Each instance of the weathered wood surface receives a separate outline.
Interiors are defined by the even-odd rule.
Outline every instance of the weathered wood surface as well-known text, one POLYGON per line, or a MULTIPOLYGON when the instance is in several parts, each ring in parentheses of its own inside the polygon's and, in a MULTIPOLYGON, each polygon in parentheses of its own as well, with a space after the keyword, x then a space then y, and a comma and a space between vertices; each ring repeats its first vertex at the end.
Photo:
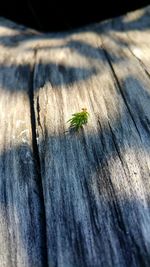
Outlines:
MULTIPOLYGON (((36 161, 33 152, 33 141, 31 121, 31 102, 29 99, 29 90, 32 90, 31 85, 31 76, 33 52, 28 56, 22 57, 22 51, 17 47, 8 49, 1 42, 0 53, 0 138, 0 223, 0 266, 10 267, 23 266, 43 266, 45 255, 45 246, 42 239, 44 237, 42 217, 43 211, 43 205, 41 199, 41 187, 37 172, 36 161)), ((0 32, 8 33, 14 33, 6 24, 1 25, 0 32)))
POLYGON ((150 6, 122 17, 87 27, 71 33, 51 34, 42 34, 0 18, 0 126, 1 130, 0 137, 0 193, 0 266, 4 267, 107 267, 150 267, 150 73, 150 6), (87 108, 90 114, 89 123, 78 133, 67 132, 68 126, 67 121, 73 112, 78 112, 83 106, 87 108))

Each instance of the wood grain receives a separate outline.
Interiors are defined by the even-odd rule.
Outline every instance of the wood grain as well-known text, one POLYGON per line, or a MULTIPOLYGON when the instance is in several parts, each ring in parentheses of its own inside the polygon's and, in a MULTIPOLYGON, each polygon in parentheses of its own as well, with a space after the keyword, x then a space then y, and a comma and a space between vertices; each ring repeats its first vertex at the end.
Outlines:
MULTIPOLYGON (((33 152, 33 146, 31 120, 31 105, 29 97, 29 90, 32 90, 31 86, 32 60, 34 57, 33 51, 25 55, 21 46, 17 45, 9 48, 1 42, 0 55, 0 141, 0 267, 40 267, 44 265, 46 250, 43 241, 45 234, 43 230, 43 206, 41 200, 41 190, 38 177, 36 162, 33 152)), ((0 31, 11 39, 10 35, 14 35, 15 29, 11 30, 7 24, 1 26, 0 31)))
POLYGON ((58 46, 49 44, 49 48, 41 50, 37 53, 37 64, 35 70, 35 106, 39 136, 38 140, 46 208, 47 224, 47 231, 49 263, 55 266, 149 266, 150 262, 149 226, 150 222, 149 190, 150 186, 149 177, 150 170, 149 145, 149 120, 150 116, 149 99, 150 81, 138 62, 125 44, 130 42, 126 35, 116 28, 117 19, 115 23, 109 22, 103 25, 97 25, 90 29, 73 34, 62 40, 62 44, 58 46), (88 125, 80 132, 75 134, 67 132, 68 128, 67 121, 73 113, 79 111, 82 107, 86 107, 91 115, 88 125), (85 69, 89 71, 85 77, 85 69), (42 73, 42 77, 37 74, 42 73))
POLYGON ((98 267, 150 267, 150 261, 150 121, 150 110, 149 45, 150 39, 149 20, 150 6, 118 18, 93 25, 71 32, 51 34, 45 34, 34 31, 0 18, 0 107, 1 111, 0 122, 1 129, 0 138, 0 177, 0 205, 1 209, 0 224, 0 261, 2 267, 98 267), (68 121, 73 113, 80 111, 85 106, 90 114, 89 122, 78 132, 70 131, 68 121))

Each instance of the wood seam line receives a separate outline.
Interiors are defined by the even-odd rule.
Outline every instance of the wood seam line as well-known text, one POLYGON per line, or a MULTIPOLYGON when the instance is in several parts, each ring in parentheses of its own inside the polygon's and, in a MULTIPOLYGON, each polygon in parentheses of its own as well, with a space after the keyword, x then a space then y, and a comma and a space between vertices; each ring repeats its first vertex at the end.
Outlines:
POLYGON ((37 183, 38 189, 39 194, 41 203, 40 202, 42 209, 41 223, 42 227, 42 236, 43 252, 42 250, 43 256, 43 267, 48 267, 48 260, 47 241, 47 229, 46 224, 47 226, 46 219, 46 213, 44 197, 44 193, 42 181, 41 166, 39 153, 37 141, 36 128, 37 130, 36 122, 36 118, 34 104, 34 87, 35 69, 36 61, 37 49, 34 49, 34 63, 30 68, 29 92, 30 112, 31 120, 32 142, 33 155, 34 165, 36 176, 37 183))
POLYGON ((114 78, 116 83, 118 87, 124 102, 126 106, 130 116, 132 120, 136 130, 138 134, 141 141, 142 142, 141 134, 140 133, 135 121, 134 116, 133 116, 128 103, 126 99, 122 90, 121 84, 120 83, 115 72, 113 65, 111 62, 109 55, 103 45, 102 43, 102 48, 103 50, 109 65, 114 78))

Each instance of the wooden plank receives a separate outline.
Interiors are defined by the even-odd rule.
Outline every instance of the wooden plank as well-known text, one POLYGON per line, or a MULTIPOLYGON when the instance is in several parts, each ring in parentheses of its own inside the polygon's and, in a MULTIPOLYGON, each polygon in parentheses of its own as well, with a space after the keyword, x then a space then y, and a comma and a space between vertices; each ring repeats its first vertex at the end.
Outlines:
MULTIPOLYGON (((150 235, 150 205, 149 207, 150 185, 149 177, 150 169, 150 155, 149 151, 150 141, 149 137, 150 133, 149 125, 150 119, 150 108, 149 104, 150 94, 150 80, 148 74, 141 63, 133 53, 131 45, 131 40, 129 39, 125 22, 120 23, 120 27, 117 26, 121 20, 120 19, 108 23, 106 28, 101 36, 104 50, 106 55, 116 82, 118 85, 121 94, 125 104, 139 136, 139 141, 136 141, 135 149, 132 142, 131 147, 135 152, 137 164, 135 163, 135 159, 125 157, 125 164, 127 169, 130 174, 130 188, 134 189, 134 195, 136 206, 131 207, 132 203, 130 205, 130 211, 132 215, 132 219, 127 219, 125 224, 128 228, 133 242, 133 246, 137 247, 136 256, 143 266, 149 266, 150 254, 149 255, 150 247, 149 239, 150 235), (138 229, 136 232, 133 227, 136 223, 138 219, 138 229), (120 63, 116 62, 116 56, 120 55, 120 63), (136 174, 139 168, 140 173, 136 174), (125 29, 125 31, 120 31, 120 29, 125 29), (135 174, 133 170, 135 167, 135 174), (134 219, 134 214, 136 215, 134 219)), ((135 29, 131 30, 130 34, 131 36, 133 31, 134 40, 138 40, 138 36, 140 35, 140 31, 147 35, 147 42, 150 41, 150 32, 139 27, 135 32, 135 29)), ((118 144, 118 132, 113 127, 113 132, 118 144)), ((141 38, 141 47, 142 45, 142 39, 145 43, 145 39, 141 38)), ((133 19, 131 13, 130 19, 133 19)), ((132 135, 129 139, 132 140, 132 135)), ((134 25, 135 27, 135 21, 133 21, 134 25)), ((147 50, 147 57, 149 54, 147 50)), ((132 22, 130 26, 132 28, 132 22)), ((131 136, 133 133, 131 130, 131 136)))
POLYGON ((140 64, 143 68, 149 77, 150 71, 150 49, 149 45, 150 39, 150 6, 148 7, 137 11, 133 13, 129 13, 123 20, 124 21, 123 26, 124 32, 127 34, 128 38, 127 42, 129 47, 133 54, 138 60, 140 64), (135 26, 133 28, 132 24, 133 25, 135 26))
POLYGON ((33 130, 31 126, 32 111, 31 102, 29 98, 29 90, 32 90, 32 65, 34 62, 34 56, 33 51, 28 53, 24 50, 23 46, 17 44, 11 45, 12 39, 15 38, 16 30, 18 35, 21 33, 14 24, 8 23, 4 21, 0 23, 0 107, 0 197, 0 267, 35 267, 48 266, 45 262, 46 255, 43 220, 43 205, 41 199, 41 193, 39 177, 35 164, 36 160, 33 154, 33 130))
POLYGON ((150 261, 150 205, 150 183, 149 179, 150 167, 149 149, 150 145, 149 122, 150 118, 149 97, 150 85, 149 74, 149 51, 148 44, 150 39, 148 14, 150 8, 146 8, 115 20, 91 26, 73 33, 51 34, 42 34, 29 30, 22 26, 0 19, 0 122, 1 129, 0 138, 0 236, 0 261, 2 267, 34 267, 48 266, 67 267, 121 267, 150 267, 150 261), (83 106, 87 108, 90 114, 89 123, 78 133, 68 132, 68 126, 67 121, 74 112, 80 111, 83 106), (139 58, 137 54, 143 57, 139 58))
POLYGON ((38 143, 41 165, 41 172, 43 183, 47 223, 47 237, 49 266, 69 267, 88 266, 86 267, 111 266, 119 267, 124 266, 150 266, 150 238, 149 176, 150 170, 149 147, 149 94, 150 84, 147 77, 136 60, 128 49, 113 40, 113 34, 120 35, 120 31, 113 31, 108 22, 106 31, 101 36, 99 32, 105 31, 102 27, 97 25, 88 29, 79 31, 62 39, 55 37, 46 40, 46 49, 38 43, 40 48, 37 54, 37 61, 35 69, 34 86, 35 93, 34 97, 38 138, 38 143), (90 114, 90 120, 83 130, 75 134, 67 132, 68 128, 67 121, 74 112, 80 111, 82 107, 86 107, 90 114))

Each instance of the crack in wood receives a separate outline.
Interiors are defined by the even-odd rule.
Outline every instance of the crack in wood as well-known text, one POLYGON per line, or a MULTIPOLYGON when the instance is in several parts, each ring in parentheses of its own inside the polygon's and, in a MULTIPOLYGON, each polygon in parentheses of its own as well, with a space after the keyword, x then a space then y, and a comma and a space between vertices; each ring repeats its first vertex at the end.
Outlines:
POLYGON ((36 99, 36 103, 37 115, 37 122, 39 127, 41 128, 42 134, 44 137, 44 131, 41 123, 40 114, 40 107, 39 98, 39 94, 36 99))
POLYGON ((112 129, 110 122, 108 120, 108 123, 110 130, 112 138, 112 140, 114 144, 115 148, 119 158, 123 168, 124 170, 124 165, 125 163, 122 158, 122 155, 120 153, 116 140, 115 135, 112 129))
MULTIPOLYGON (((36 173, 38 190, 40 198, 42 210, 41 219, 42 232, 42 236, 43 242, 42 241, 43 247, 42 251, 43 253, 43 267, 48 267, 48 263, 47 246, 46 227, 46 218, 45 205, 43 187, 42 183, 41 168, 40 159, 39 154, 37 141, 36 128, 35 110, 34 107, 34 82, 35 68, 35 64, 31 66, 30 76, 29 87, 29 93, 30 109, 31 119, 32 139, 32 143, 33 155, 35 170, 36 173)), ((38 49, 34 50, 34 59, 36 59, 37 50, 38 49)))
POLYGON ((124 94, 122 90, 122 88, 117 76, 112 63, 111 64, 111 60, 110 60, 108 52, 106 50, 102 44, 102 48, 103 50, 105 55, 111 70, 116 83, 121 94, 123 100, 129 113, 134 125, 137 132, 142 143, 142 138, 138 128, 135 120, 133 115, 131 111, 128 103, 124 94))

